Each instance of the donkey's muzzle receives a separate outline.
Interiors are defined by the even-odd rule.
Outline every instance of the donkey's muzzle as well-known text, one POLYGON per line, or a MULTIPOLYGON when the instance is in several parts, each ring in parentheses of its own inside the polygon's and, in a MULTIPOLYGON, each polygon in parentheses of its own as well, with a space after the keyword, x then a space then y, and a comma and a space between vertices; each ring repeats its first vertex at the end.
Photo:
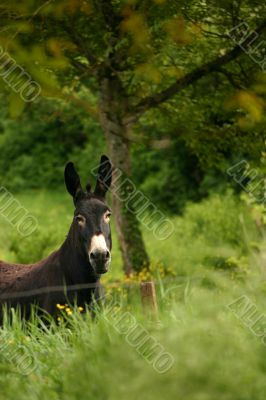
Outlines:
POLYGON ((89 256, 91 265, 92 265, 96 272, 96 273, 101 274, 103 274, 107 272, 108 271, 108 267, 110 263, 111 257, 110 251, 108 250, 102 251, 96 250, 91 252, 90 252, 89 256))

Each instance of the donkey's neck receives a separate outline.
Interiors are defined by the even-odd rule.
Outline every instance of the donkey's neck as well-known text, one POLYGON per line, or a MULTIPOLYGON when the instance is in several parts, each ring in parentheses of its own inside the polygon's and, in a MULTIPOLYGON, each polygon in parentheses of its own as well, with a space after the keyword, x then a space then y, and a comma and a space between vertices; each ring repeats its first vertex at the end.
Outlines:
POLYGON ((88 257, 85 252, 79 240, 79 238, 72 224, 69 231, 65 241, 61 247, 60 252, 60 265, 64 272, 65 277, 67 281, 73 284, 77 283, 96 282, 99 280, 100 276, 96 274, 89 262, 88 257))

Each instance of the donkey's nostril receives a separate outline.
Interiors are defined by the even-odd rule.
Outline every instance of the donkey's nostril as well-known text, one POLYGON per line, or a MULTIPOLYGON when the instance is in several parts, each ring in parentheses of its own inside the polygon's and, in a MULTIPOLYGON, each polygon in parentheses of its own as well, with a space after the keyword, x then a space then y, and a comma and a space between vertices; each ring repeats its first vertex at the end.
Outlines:
POLYGON ((108 250, 104 251, 95 251, 90 253, 90 258, 94 261, 102 261, 109 260, 110 258, 110 251, 108 250))

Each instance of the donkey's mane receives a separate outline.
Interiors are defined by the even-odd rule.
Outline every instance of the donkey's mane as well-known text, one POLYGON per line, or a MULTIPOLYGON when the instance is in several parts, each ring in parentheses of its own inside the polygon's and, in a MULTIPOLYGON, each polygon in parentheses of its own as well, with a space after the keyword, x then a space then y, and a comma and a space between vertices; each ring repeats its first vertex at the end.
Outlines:
MULTIPOLYGON (((46 258, 33 264, 17 264, 0 261, 0 323, 2 323, 2 305, 6 304, 8 308, 20 306, 23 315, 27 319, 30 315, 32 304, 38 305, 39 309, 51 314, 55 315, 57 311, 56 304, 61 303, 79 303, 80 305, 91 304, 93 297, 97 298, 99 290, 99 282, 100 276, 92 266, 89 259, 88 252, 85 248, 81 234, 81 228, 76 220, 78 211, 86 204, 90 206, 85 200, 97 199, 105 205, 104 197, 111 183, 110 175, 111 171, 111 164, 106 156, 102 156, 96 184, 97 193, 90 192, 87 184, 87 191, 83 192, 80 182, 80 178, 75 169, 73 163, 68 163, 65 169, 65 180, 67 189, 73 198, 76 209, 74 215, 69 231, 61 247, 46 258), (106 174, 108 174, 109 186, 102 185, 106 174), (56 291, 53 291, 54 286, 60 289, 56 291), (70 288, 77 287, 74 291, 70 288), (30 295, 27 293, 35 293, 30 295)), ((91 208, 91 212, 95 212, 95 208, 91 208)), ((96 203, 101 211, 100 204, 96 203)), ((106 264, 107 257, 103 260, 106 264)))

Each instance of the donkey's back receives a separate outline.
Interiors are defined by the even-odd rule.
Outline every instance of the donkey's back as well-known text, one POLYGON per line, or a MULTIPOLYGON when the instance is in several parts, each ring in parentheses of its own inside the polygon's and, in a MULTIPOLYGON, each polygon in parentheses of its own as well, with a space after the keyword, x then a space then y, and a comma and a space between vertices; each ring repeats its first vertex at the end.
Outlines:
POLYGON ((6 304, 11 307, 21 306, 27 315, 29 314, 31 305, 35 304, 50 312, 46 299, 50 286, 62 283, 62 278, 60 282, 55 275, 56 263, 51 262, 56 260, 56 252, 51 254, 48 258, 37 263, 28 265, 20 264, 12 264, 0 261, 0 306, 6 304), (53 266, 52 270, 48 267, 53 266))
MULTIPOLYGON (((32 270, 33 265, 29 265, 17 264, 7 263, 3 261, 0 261, 0 291, 1 295, 7 290, 9 291, 13 288, 15 289, 16 285, 18 285, 32 270)), ((0 300, 1 298, 2 296, 0 296, 0 300)))
POLYGON ((95 190, 91 191, 91 185, 86 184, 86 192, 82 188, 79 176, 71 162, 66 165, 65 172, 65 181, 67 189, 73 199, 75 207, 73 219, 67 237, 60 248, 45 259, 34 264, 26 265, 0 262, 0 321, 2 305, 6 305, 8 309, 18 306, 22 308, 23 316, 28 317, 33 304, 38 306, 42 310, 52 315, 57 313, 57 303, 77 304, 81 306, 94 304, 94 299, 98 297, 101 275, 107 272, 111 261, 111 249, 112 245, 110 223, 111 210, 105 202, 105 196, 111 184, 112 167, 108 157, 102 156, 98 171, 95 190))

